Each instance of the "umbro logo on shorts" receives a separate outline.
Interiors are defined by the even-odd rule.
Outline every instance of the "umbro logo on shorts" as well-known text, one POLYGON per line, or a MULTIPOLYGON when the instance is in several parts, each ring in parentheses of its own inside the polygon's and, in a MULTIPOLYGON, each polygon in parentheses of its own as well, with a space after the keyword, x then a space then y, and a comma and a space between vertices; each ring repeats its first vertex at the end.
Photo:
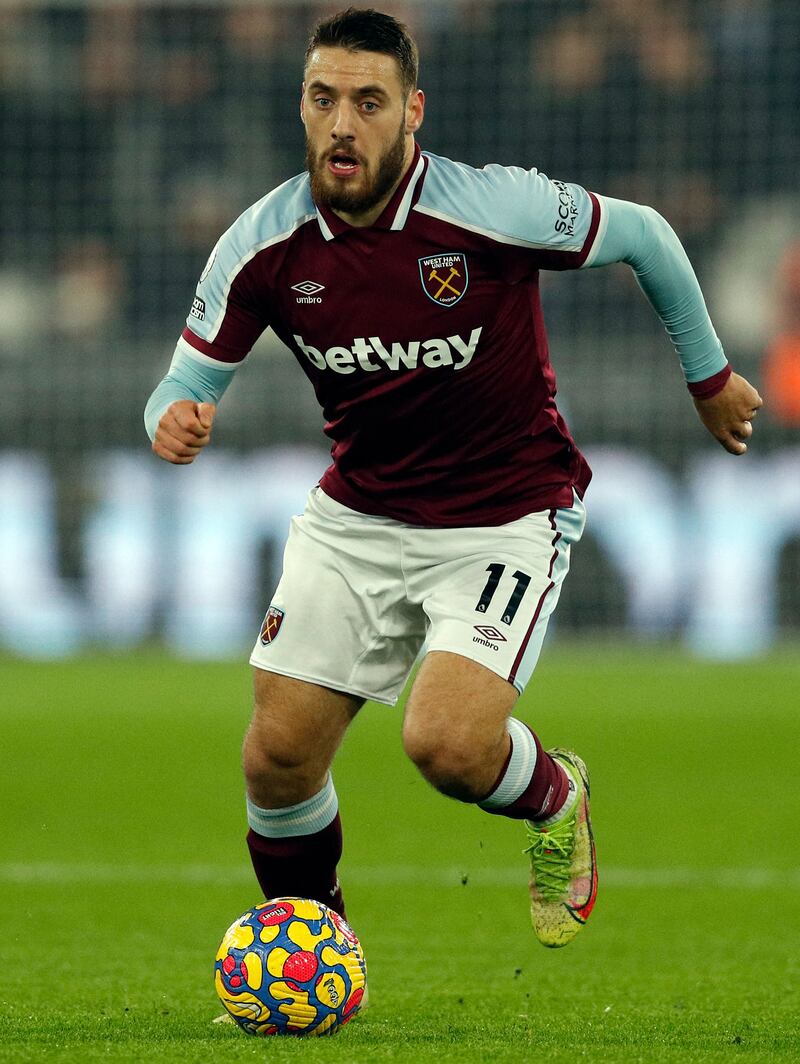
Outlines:
POLYGON ((494 650, 499 650, 496 644, 507 641, 506 636, 493 626, 487 625, 474 625, 474 630, 480 634, 473 637, 473 642, 489 647, 494 650))
POLYGON ((260 642, 265 646, 274 641, 277 637, 283 620, 285 615, 284 611, 274 606, 270 606, 267 612, 261 627, 260 638, 260 642))

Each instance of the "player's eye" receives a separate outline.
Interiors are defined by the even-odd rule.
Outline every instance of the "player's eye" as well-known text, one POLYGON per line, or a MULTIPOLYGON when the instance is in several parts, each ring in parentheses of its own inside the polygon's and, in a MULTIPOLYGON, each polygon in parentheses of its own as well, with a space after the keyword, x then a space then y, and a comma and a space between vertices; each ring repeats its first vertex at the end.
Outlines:
POLYGON ((364 101, 361 106, 363 111, 368 114, 373 114, 379 109, 379 105, 373 101, 364 101))
POLYGON ((316 96, 314 101, 317 106, 323 109, 326 109, 333 105, 333 101, 326 97, 316 96))

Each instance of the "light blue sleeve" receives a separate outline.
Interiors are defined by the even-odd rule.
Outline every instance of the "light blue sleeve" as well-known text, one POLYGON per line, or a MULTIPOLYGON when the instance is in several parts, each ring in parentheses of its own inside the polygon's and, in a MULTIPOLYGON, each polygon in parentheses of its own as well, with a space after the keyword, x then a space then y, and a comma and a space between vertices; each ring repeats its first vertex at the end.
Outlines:
POLYGON ((591 247, 595 205, 590 194, 580 186, 551 178, 537 170, 491 164, 480 169, 427 153, 429 165, 420 197, 414 210, 506 244, 530 250, 540 268, 555 269, 575 269, 581 266, 591 247))
POLYGON ((191 332, 212 347, 219 345, 226 349, 226 359, 232 355, 242 359, 267 327, 271 315, 269 293, 264 285, 256 284, 257 292, 253 295, 246 284, 237 292, 237 285, 245 276, 257 253, 286 239, 301 226, 316 216, 308 174, 304 173, 282 184, 244 211, 222 235, 213 249, 199 279, 186 323, 191 332))
POLYGON ((677 352, 688 384, 703 381, 725 369, 727 360, 708 313, 700 286, 690 262, 678 237, 663 217, 653 208, 606 197, 599 197, 603 209, 605 230, 587 264, 590 268, 623 261, 631 266, 644 293, 663 323, 677 352))
POLYGON ((154 440, 158 423, 168 407, 177 400, 187 400, 217 404, 232 380, 235 367, 221 369, 211 365, 209 360, 203 362, 186 352, 187 345, 181 340, 177 346, 168 372, 151 395, 146 405, 144 416, 145 427, 150 439, 154 440))

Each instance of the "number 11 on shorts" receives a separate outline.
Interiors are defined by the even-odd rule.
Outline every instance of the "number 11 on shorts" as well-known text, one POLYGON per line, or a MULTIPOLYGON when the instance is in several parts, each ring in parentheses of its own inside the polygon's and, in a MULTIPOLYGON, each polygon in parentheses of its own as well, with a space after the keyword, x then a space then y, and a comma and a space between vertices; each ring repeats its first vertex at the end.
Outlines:
MULTIPOLYGON (((512 575, 516 585, 501 616, 501 622, 511 625, 531 580, 529 575, 516 570, 512 575)), ((505 564, 491 563, 486 571, 490 574, 477 604, 475 608, 477 612, 485 613, 493 598, 506 568, 505 564)))

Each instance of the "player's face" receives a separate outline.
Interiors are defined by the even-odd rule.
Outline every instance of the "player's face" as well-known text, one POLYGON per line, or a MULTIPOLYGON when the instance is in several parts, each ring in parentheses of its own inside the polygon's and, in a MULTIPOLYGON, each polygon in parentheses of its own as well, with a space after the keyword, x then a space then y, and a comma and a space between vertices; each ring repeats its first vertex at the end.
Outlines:
POLYGON ((393 56, 363 51, 354 52, 341 47, 320 47, 312 53, 306 68, 300 113, 306 128, 306 160, 311 180, 311 192, 316 203, 327 206, 355 224, 370 224, 380 213, 407 169, 413 155, 413 135, 422 123, 424 96, 418 89, 406 94, 403 90, 398 63, 393 56))

